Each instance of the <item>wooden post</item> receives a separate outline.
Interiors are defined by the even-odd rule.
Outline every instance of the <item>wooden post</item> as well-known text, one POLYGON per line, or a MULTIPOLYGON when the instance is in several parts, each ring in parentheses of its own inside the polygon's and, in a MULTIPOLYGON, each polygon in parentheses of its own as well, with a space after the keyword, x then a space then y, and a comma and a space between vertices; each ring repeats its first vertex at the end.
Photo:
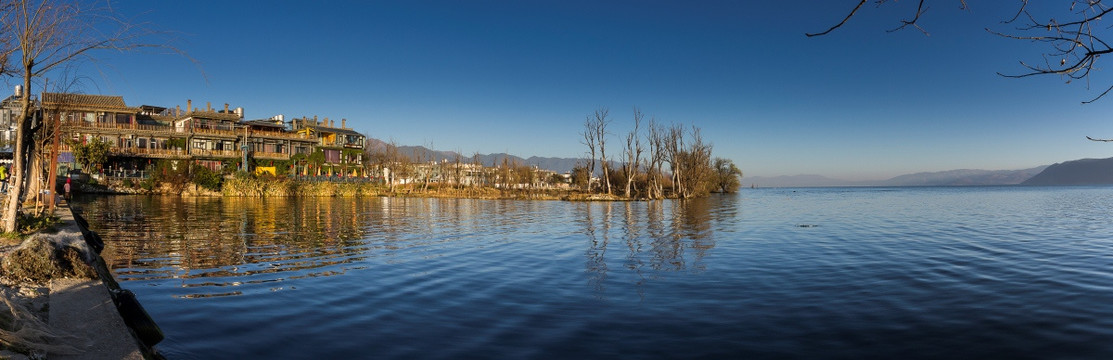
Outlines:
POLYGON ((53 129, 52 146, 51 150, 48 180, 50 195, 46 197, 48 213, 53 213, 56 195, 56 183, 58 160, 60 153, 60 119, 55 119, 55 116, 50 116, 53 129))

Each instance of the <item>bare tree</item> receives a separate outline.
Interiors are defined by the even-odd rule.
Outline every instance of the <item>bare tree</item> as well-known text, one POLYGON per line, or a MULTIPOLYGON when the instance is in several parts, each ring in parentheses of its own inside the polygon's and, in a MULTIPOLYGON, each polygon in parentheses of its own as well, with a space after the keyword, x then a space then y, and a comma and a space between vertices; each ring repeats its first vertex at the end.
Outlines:
POLYGON ((459 189, 463 187, 462 166, 463 158, 458 149, 454 154, 452 176, 452 182, 454 183, 454 187, 459 189))
POLYGON ((591 190, 590 178, 595 174, 595 163, 597 151, 597 138, 595 128, 595 123, 590 115, 585 118, 583 134, 581 134, 583 139, 581 143, 587 146, 588 148, 587 168, 589 176, 587 190, 591 190))
POLYGON ((409 172, 408 157, 402 154, 397 145, 395 140, 391 139, 386 145, 385 150, 388 167, 387 170, 389 187, 388 185, 389 192, 394 193, 396 190, 396 186, 400 179, 409 176, 409 172))
POLYGON ((624 193, 626 197, 632 197, 634 181, 637 176, 641 157, 643 150, 640 134, 640 128, 644 115, 636 106, 633 111, 634 123, 634 127, 627 135, 624 151, 626 158, 623 167, 626 179, 626 183, 624 193))
POLYGON ((472 158, 472 169, 474 178, 472 183, 472 187, 478 187, 482 184, 486 184, 486 172, 483 167, 480 154, 478 152, 474 152, 472 158), (479 173, 475 175, 474 171, 478 171, 479 173))
POLYGON ((672 174, 672 182, 673 194, 679 194, 683 185, 682 179, 684 178, 684 164, 681 160, 684 147, 684 130, 683 126, 674 124, 666 129, 667 130, 663 137, 662 147, 664 155, 664 161, 668 163, 672 174))
POLYGON ((150 34, 142 28, 131 24, 114 16, 110 8, 84 7, 83 3, 41 0, 9 0, 1 8, 3 24, 0 28, 3 32, 7 47, 0 49, 3 65, 0 69, 7 73, 18 71, 17 76, 22 77, 21 114, 16 129, 16 142, 13 153, 13 168, 8 203, 3 212, 3 229, 8 232, 15 231, 21 196, 26 190, 27 165, 31 155, 28 148, 33 137, 32 120, 35 115, 31 94, 32 83, 50 71, 82 59, 87 59, 94 50, 103 49, 123 51, 149 46, 138 42, 139 38, 150 34), (19 61, 14 66, 8 60, 19 61))
POLYGON ((647 138, 646 140, 649 146, 648 151, 647 175, 650 183, 650 191, 649 198, 659 199, 663 197, 663 186, 661 179, 663 172, 663 165, 665 157, 665 135, 667 131, 665 127, 657 122, 655 119, 651 119, 648 125, 647 138))
POLYGON ((608 157, 606 155, 606 138, 608 134, 607 127, 611 121, 608 119, 609 109, 604 106, 594 112, 593 129, 595 132, 596 141, 599 149, 599 154, 605 189, 606 194, 612 194, 612 187, 610 179, 610 170, 608 157))
POLYGON ((691 140, 689 147, 682 151, 679 160, 682 164, 684 171, 680 196, 685 199, 707 195, 717 184, 712 165, 712 145, 703 141, 700 128, 692 126, 690 134, 691 140))

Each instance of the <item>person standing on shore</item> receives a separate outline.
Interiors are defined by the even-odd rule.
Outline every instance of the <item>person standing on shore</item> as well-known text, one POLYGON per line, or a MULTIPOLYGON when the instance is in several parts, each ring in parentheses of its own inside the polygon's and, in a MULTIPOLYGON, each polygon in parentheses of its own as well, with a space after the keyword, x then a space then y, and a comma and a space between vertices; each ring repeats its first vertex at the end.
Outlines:
POLYGON ((64 198, 67 202, 70 201, 71 197, 71 179, 67 178, 66 181, 64 185, 64 198))
POLYGON ((0 165, 0 192, 6 192, 7 178, 7 170, 6 166, 0 165))

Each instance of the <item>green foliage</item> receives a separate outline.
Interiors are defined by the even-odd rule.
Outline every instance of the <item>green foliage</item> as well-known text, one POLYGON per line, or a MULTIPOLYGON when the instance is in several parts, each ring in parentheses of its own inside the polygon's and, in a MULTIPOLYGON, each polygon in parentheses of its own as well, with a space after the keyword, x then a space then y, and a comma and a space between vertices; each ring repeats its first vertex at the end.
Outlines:
POLYGON ((740 169, 736 167, 732 160, 721 158, 715 158, 713 162, 713 167, 715 171, 715 177, 718 190, 725 193, 732 193, 737 192, 741 185, 740 178, 741 180, 742 174, 740 169))
POLYGON ((186 139, 182 138, 170 138, 165 143, 168 148, 175 148, 184 150, 186 147, 186 139))
POLYGON ((92 140, 84 144, 71 140, 67 140, 68 144, 72 149, 75 160, 85 168, 93 168, 98 167, 102 164, 107 161, 108 155, 111 148, 111 144, 98 138, 93 138, 92 140))
POLYGON ((220 191, 223 181, 223 177, 220 173, 213 171, 206 167, 198 165, 193 165, 191 179, 192 182, 203 188, 214 191, 220 191))
POLYGON ((188 165, 185 161, 177 160, 164 160, 156 161, 154 169, 151 173, 151 178, 157 183, 170 184, 176 188, 180 188, 185 184, 191 180, 189 176, 188 165))
POLYGON ((325 156, 322 150, 318 149, 307 157, 308 162, 316 167, 320 167, 325 161, 325 156))
POLYGON ((34 215, 21 213, 17 220, 18 227, 21 233, 28 234, 41 231, 48 232, 61 222, 58 216, 44 215, 36 216, 34 215))
POLYGON ((556 185, 561 184, 565 182, 564 178, 561 174, 557 174, 553 173, 555 174, 551 174, 547 180, 548 183, 552 185, 556 185))
POLYGON ((152 191, 155 187, 155 182, 153 178, 149 177, 140 182, 139 185, 143 190, 152 191))
POLYGON ((239 160, 226 159, 222 160, 221 173, 224 175, 229 175, 239 170, 239 160))
POLYGON ((572 179, 572 185, 586 190, 588 188, 591 177, 589 171, 586 166, 580 165, 576 165, 572 170, 571 175, 572 179))

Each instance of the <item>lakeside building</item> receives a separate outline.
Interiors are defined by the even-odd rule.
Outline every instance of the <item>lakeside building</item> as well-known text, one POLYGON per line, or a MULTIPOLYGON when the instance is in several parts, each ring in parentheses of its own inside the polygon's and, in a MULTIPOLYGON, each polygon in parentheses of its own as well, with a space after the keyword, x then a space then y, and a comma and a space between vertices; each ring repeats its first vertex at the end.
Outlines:
MULTIPOLYGON (((269 119, 245 120, 242 108, 229 109, 229 104, 225 104, 222 110, 212 108, 210 102, 203 108, 194 108, 191 100, 187 100, 186 109, 145 105, 137 107, 128 107, 121 96, 94 95, 44 92, 38 106, 47 122, 60 124, 61 137, 84 145, 96 138, 110 144, 109 159, 102 167, 112 176, 141 176, 154 161, 163 159, 188 160, 215 171, 231 167, 244 169, 245 162, 273 173, 276 166, 289 166, 292 173, 306 175, 326 175, 363 176, 362 156, 366 136, 346 127, 346 119, 339 128, 330 125, 286 124, 281 115, 269 119), (322 160, 314 170, 310 158, 317 152, 322 153, 322 160)), ((75 168, 72 149, 62 144, 59 159, 61 169, 75 168)), ((0 115, 11 117, 9 106, 0 106, 5 112, 0 115)), ((9 98, 2 105, 15 101, 9 98)))

